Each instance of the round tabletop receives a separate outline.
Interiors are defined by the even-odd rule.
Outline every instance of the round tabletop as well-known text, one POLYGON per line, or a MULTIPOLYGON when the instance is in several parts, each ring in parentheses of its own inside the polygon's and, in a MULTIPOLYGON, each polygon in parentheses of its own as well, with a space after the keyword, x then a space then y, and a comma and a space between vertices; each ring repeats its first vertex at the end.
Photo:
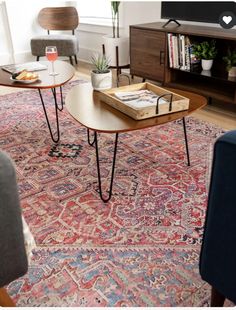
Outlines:
POLYGON ((85 83, 76 86, 71 89, 67 95, 65 101, 65 105, 70 114, 82 125, 90 129, 101 132, 115 133, 141 129, 162 124, 176 120, 184 117, 203 107, 207 104, 206 98, 200 95, 193 93, 176 89, 166 88, 167 89, 190 99, 188 110, 183 111, 150 118, 142 120, 135 120, 121 112, 99 99, 99 91, 94 91, 90 83, 85 83))
POLYGON ((41 61, 39 62, 46 65, 48 69, 44 70, 36 71, 39 75, 39 80, 33 83, 29 84, 25 84, 18 82, 17 82, 10 80, 11 74, 7 72, 2 69, 0 69, 0 85, 4 86, 22 88, 40 89, 53 88, 60 86, 64 84, 70 80, 74 75, 75 71, 74 67, 70 64, 64 61, 60 61, 58 60, 54 62, 55 71, 59 74, 54 76, 49 75, 49 70, 51 70, 51 68, 52 64, 48 61, 41 61))

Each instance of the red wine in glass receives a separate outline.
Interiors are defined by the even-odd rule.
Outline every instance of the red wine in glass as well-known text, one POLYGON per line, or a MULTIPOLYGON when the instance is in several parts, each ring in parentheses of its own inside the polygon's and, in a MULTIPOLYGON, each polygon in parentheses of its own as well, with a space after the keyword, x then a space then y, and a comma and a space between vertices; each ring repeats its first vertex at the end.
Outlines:
POLYGON ((52 72, 49 73, 49 75, 53 75, 54 76, 58 74, 54 70, 54 62, 58 57, 57 47, 55 46, 47 46, 45 50, 45 53, 48 60, 49 61, 52 63, 52 72))

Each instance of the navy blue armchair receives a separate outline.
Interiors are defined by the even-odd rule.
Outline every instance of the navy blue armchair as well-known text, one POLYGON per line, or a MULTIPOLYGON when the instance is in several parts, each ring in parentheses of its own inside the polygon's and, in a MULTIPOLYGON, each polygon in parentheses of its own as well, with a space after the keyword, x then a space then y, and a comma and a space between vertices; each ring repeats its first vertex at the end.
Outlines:
POLYGON ((225 134, 215 142, 211 181, 209 192, 207 212, 202 246, 200 258, 200 272, 202 279, 209 283, 212 287, 211 306, 223 306, 226 297, 236 304, 236 129, 225 134))

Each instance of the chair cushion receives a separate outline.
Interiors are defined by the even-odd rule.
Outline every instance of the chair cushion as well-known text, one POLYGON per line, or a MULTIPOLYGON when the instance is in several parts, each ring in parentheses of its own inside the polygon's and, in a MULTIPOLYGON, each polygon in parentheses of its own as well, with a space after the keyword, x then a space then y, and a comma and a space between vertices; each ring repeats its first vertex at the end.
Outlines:
POLYGON ((57 46, 59 56, 69 56, 76 55, 78 52, 78 41, 75 35, 45 35, 41 36, 38 36, 31 39, 31 47, 32 55, 37 56, 45 56, 45 47, 48 46, 57 46))

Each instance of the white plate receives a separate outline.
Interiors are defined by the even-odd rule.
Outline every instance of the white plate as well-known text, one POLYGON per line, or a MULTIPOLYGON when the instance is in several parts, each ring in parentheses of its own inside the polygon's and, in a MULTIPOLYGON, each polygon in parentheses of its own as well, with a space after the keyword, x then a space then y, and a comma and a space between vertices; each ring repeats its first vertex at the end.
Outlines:
POLYGON ((18 82, 24 84, 30 84, 35 82, 39 80, 39 77, 35 78, 37 79, 25 80, 21 80, 13 79, 11 76, 10 79, 11 80, 15 82, 18 82))

